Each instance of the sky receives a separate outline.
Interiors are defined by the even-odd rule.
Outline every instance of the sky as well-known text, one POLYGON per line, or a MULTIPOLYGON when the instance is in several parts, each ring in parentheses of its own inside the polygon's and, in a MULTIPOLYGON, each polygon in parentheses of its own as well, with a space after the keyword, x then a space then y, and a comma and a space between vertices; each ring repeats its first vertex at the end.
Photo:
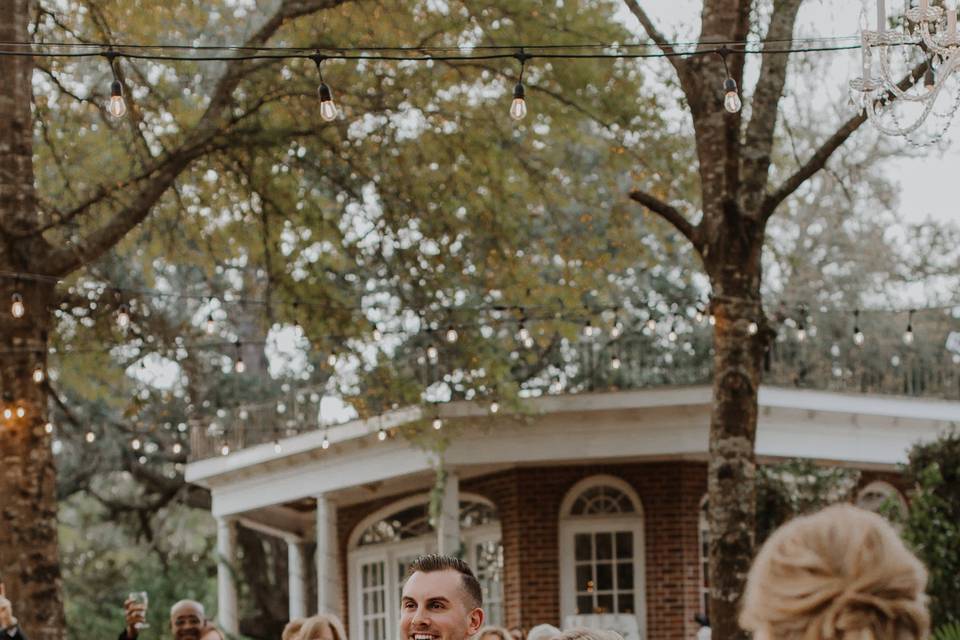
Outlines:
MULTIPOLYGON (((930 218, 937 222, 960 222, 960 215, 946 186, 956 180, 955 169, 960 161, 960 122, 954 122, 944 139, 943 149, 928 149, 917 154, 905 141, 898 143, 912 156, 887 161, 885 168, 893 182, 900 186, 900 208, 897 214, 906 222, 920 223, 930 218)), ((876 0, 861 2, 853 0, 822 0, 803 3, 794 37, 802 38, 852 36, 859 36, 862 10, 870 19, 870 29, 875 28, 876 0)), ((649 13, 665 37, 675 41, 695 40, 699 32, 699 15, 703 0, 642 0, 641 4, 649 13)), ((822 94, 812 98, 846 106, 848 81, 860 75, 860 52, 825 52, 811 55, 832 56, 838 61, 822 84, 822 94)), ((623 19, 640 36, 645 32, 624 4, 623 19)), ((888 13, 902 12, 902 0, 887 0, 888 13)), ((848 113, 853 114, 853 107, 847 106, 848 113)))

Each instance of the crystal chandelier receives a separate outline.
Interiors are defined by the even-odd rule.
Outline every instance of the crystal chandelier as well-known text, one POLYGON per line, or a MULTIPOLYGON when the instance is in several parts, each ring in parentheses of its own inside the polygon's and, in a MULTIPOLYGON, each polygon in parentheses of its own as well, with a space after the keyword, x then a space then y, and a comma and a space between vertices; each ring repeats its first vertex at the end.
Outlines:
POLYGON ((871 32, 865 23, 861 32, 862 76, 850 82, 854 103, 864 110, 869 121, 882 133, 904 137, 915 145, 935 144, 946 132, 960 104, 960 90, 952 98, 943 91, 947 81, 960 66, 960 40, 957 29, 957 10, 955 6, 946 9, 931 5, 929 0, 919 0, 919 6, 911 6, 910 0, 906 0, 902 29, 888 29, 885 0, 876 0, 877 16, 877 30, 871 32), (927 62, 922 84, 917 76, 911 76, 910 86, 903 90, 897 85, 917 63, 927 62), (928 119, 939 124, 921 129, 928 119))

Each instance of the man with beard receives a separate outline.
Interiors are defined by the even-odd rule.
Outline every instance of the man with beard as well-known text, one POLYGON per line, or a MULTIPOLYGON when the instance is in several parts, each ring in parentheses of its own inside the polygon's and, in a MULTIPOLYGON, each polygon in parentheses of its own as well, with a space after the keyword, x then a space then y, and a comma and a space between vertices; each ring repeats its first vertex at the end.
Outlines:
MULTIPOLYGON (((174 640, 223 640, 222 635, 205 617, 204 609, 201 603, 191 600, 181 600, 171 607, 170 618, 171 631, 174 640)), ((136 640, 139 631, 138 626, 145 622, 146 606, 140 603, 128 599, 125 603, 126 626, 117 640, 136 640)))
POLYGON ((402 591, 400 629, 400 640, 465 640, 476 634, 483 625, 485 615, 482 606, 482 593, 480 585, 469 566, 458 558, 439 555, 427 555, 419 558, 410 565, 407 578, 402 591))

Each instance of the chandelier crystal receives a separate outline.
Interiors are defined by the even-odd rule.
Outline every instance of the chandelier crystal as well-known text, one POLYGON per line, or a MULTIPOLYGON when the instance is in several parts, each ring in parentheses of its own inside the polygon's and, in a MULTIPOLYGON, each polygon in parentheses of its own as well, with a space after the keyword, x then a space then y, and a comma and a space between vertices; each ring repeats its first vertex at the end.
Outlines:
POLYGON ((851 98, 875 128, 884 134, 904 137, 914 145, 928 145, 937 143, 946 132, 960 104, 960 90, 952 98, 943 90, 960 65, 960 40, 957 29, 957 9, 955 5, 948 8, 930 5, 930 0, 920 0, 916 7, 908 0, 902 18, 902 28, 888 29, 886 0, 876 0, 876 31, 869 31, 864 12, 861 34, 862 76, 850 81, 851 98), (920 63, 927 63, 923 78, 910 74, 911 83, 904 89, 898 86, 901 79, 914 71, 920 63), (937 124, 924 127, 928 120, 937 124))

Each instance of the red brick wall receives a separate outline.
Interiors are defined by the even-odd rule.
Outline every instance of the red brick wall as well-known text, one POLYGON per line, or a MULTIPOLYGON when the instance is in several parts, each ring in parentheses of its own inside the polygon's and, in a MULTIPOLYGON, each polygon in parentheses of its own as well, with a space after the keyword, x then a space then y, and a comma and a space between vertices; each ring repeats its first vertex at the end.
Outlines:
MULTIPOLYGON (((521 625, 526 628, 545 622, 560 626, 558 525, 561 502, 571 487, 584 478, 599 474, 613 475, 629 483, 640 497, 644 507, 647 620, 647 638, 661 640, 692 636, 697 626, 690 620, 699 609, 699 580, 698 507, 706 488, 706 465, 693 462, 660 462, 640 464, 567 466, 514 469, 462 482, 460 490, 484 495, 496 505, 500 513, 505 562, 504 593, 507 626, 521 625)), ((342 609, 347 616, 347 541, 353 529, 364 517, 403 496, 395 496, 338 510, 337 519, 343 583, 342 609)))

